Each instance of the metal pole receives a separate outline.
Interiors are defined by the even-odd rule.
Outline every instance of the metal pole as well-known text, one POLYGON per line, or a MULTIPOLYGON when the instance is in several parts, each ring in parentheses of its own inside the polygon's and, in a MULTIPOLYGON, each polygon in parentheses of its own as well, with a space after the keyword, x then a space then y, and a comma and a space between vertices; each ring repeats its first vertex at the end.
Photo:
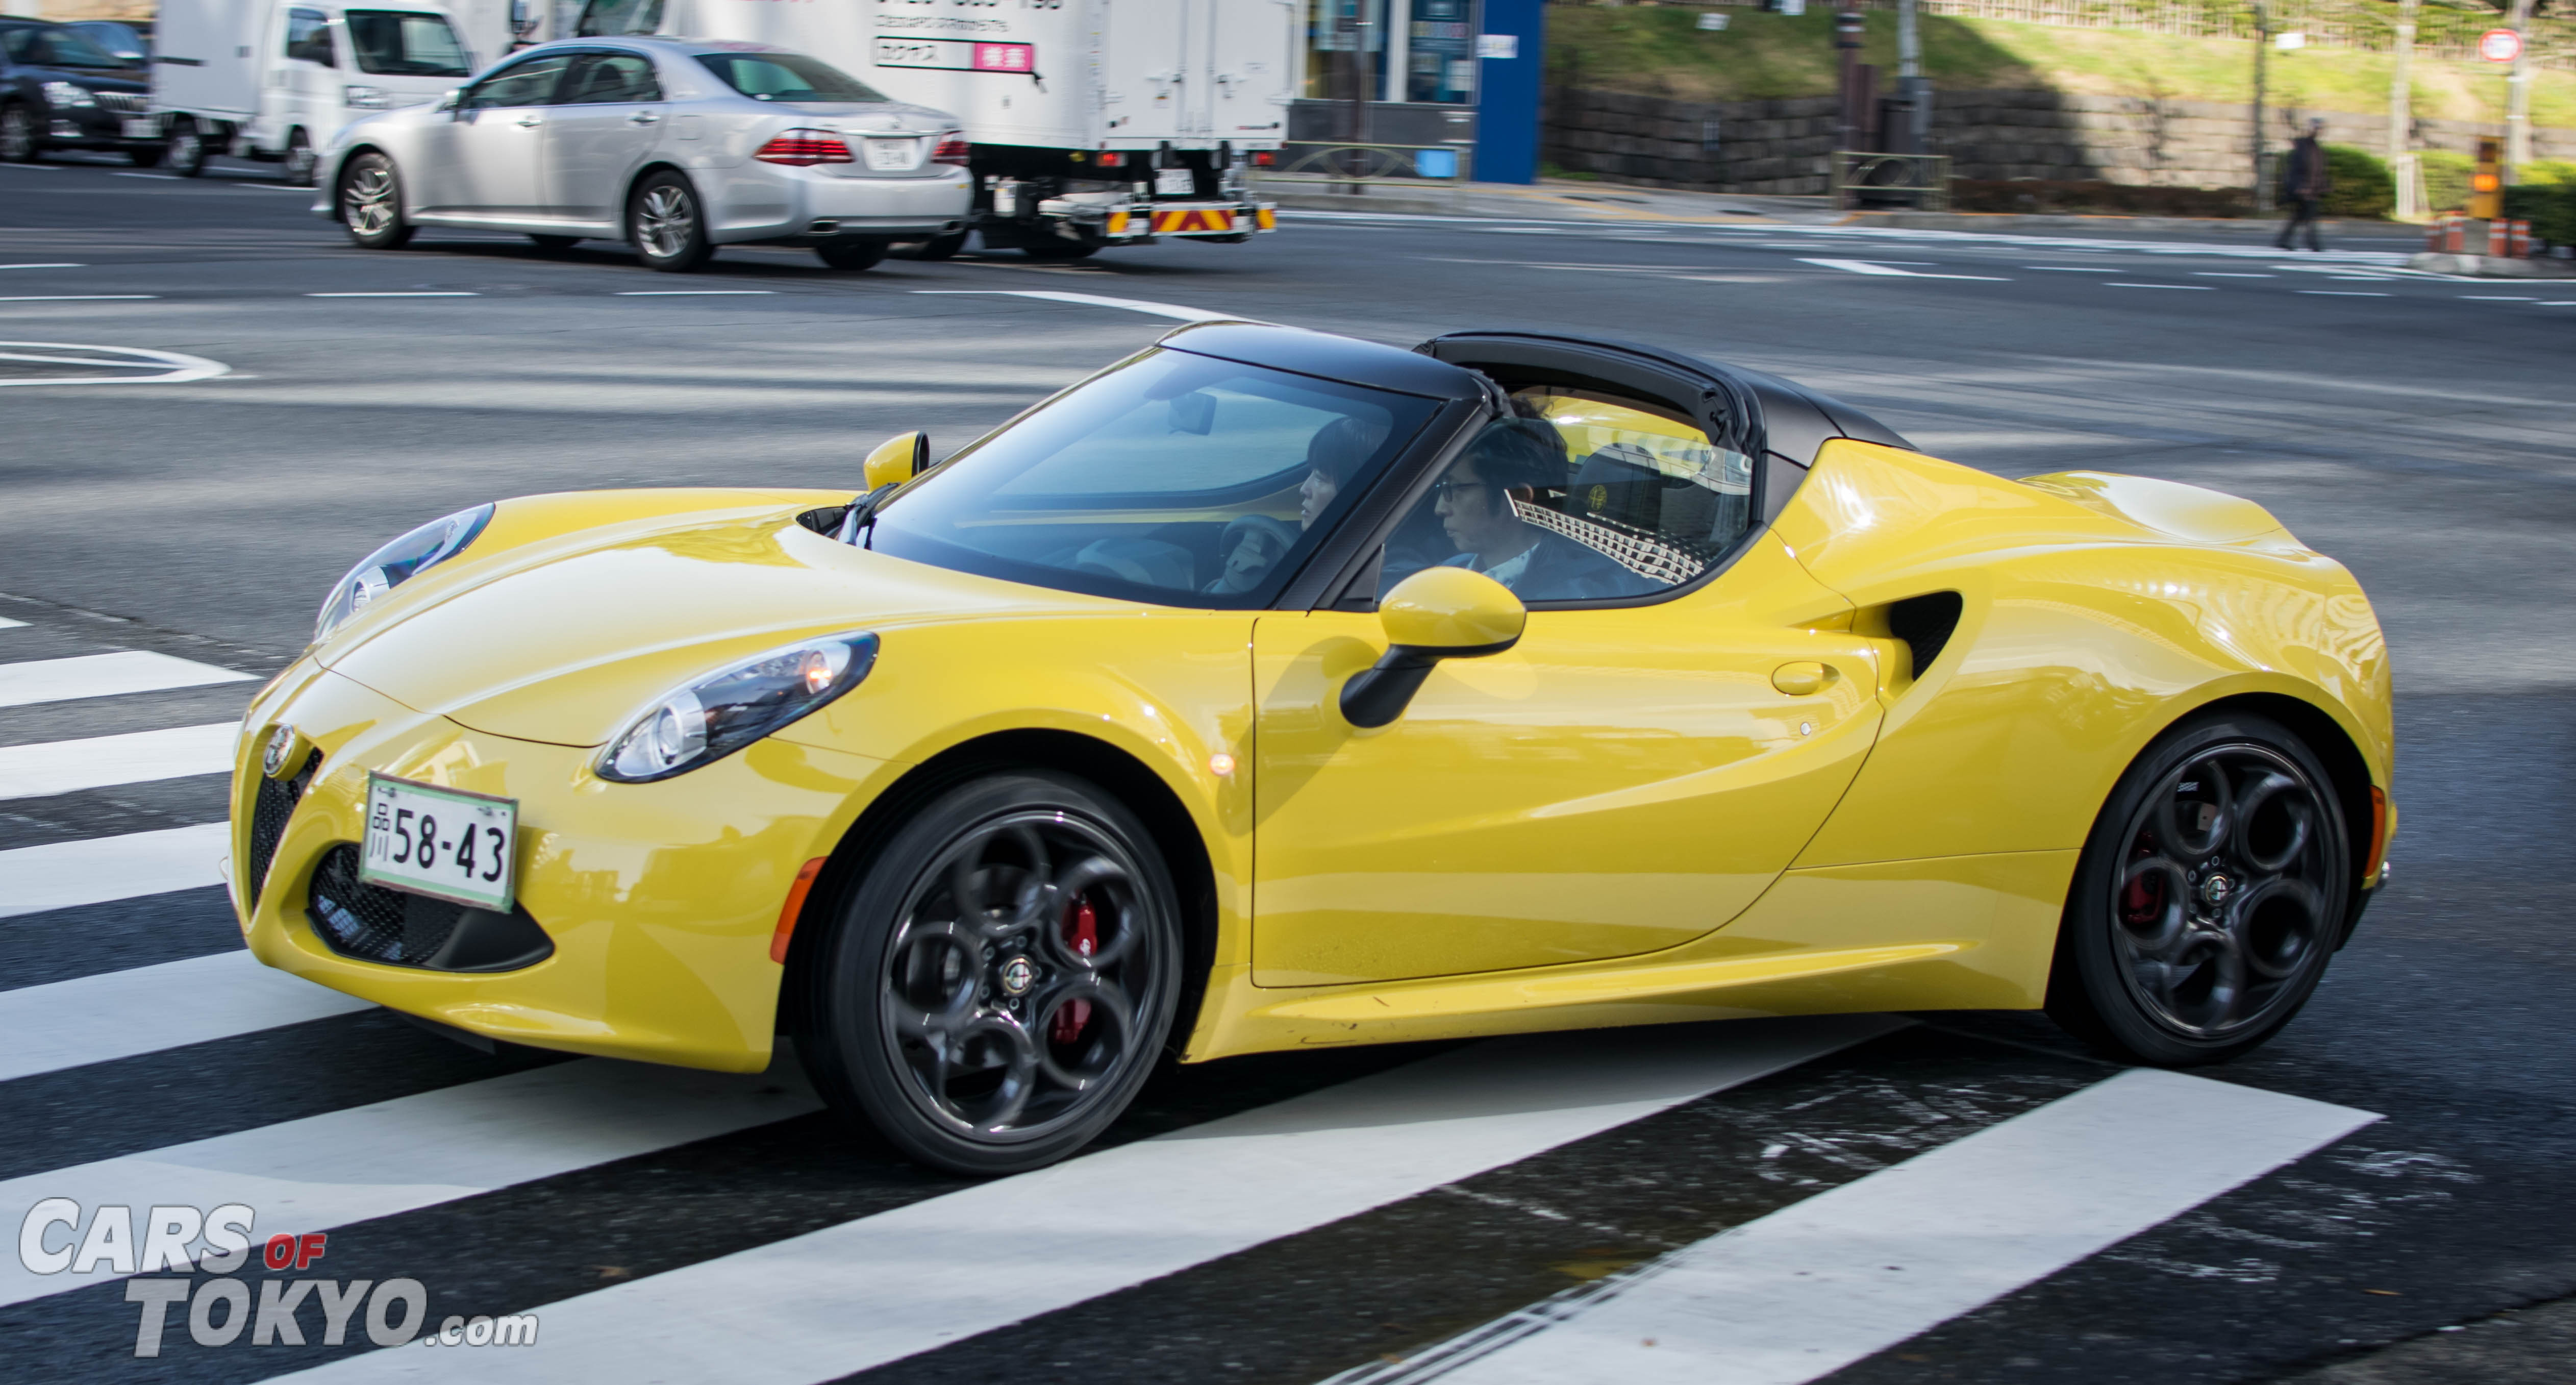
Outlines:
POLYGON ((2252 113, 2253 136, 2252 147, 2255 209, 2258 215, 2268 215, 2272 209, 2270 182, 2266 177, 2265 154, 2264 104, 2266 69, 2266 51, 2269 45, 2268 18, 2264 0, 2253 0, 2255 31, 2252 113))
POLYGON ((1921 50, 1918 16, 1918 0, 1898 0, 1899 93, 1905 104, 1908 129, 1902 152, 1920 155, 1927 150, 1930 119, 1930 90, 1921 68, 1921 50))
POLYGON ((2411 53, 2416 31, 2416 18, 2420 0, 2400 0, 2394 38, 2392 78, 2389 96, 2387 150, 2388 164, 2396 184, 2395 211, 2401 221, 2422 215, 2424 209, 2415 205, 2416 180, 2411 165, 2411 53))
POLYGON ((2530 27, 2533 0, 2516 0, 2512 13, 2512 28, 2523 41, 2508 76, 2508 105, 2504 179, 2508 185, 2518 182, 2520 168, 2532 157, 2528 106, 2532 55, 2530 27))

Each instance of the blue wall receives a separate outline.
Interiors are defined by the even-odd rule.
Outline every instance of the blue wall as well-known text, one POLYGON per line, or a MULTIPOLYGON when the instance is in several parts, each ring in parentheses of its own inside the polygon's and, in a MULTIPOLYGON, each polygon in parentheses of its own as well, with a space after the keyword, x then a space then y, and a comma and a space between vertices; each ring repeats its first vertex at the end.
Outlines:
POLYGON ((1511 59, 1479 58, 1480 84, 1473 179, 1477 181, 1528 184, 1536 180, 1539 143, 1539 111, 1544 59, 1544 0, 1483 0, 1480 34, 1516 36, 1518 53, 1511 59))

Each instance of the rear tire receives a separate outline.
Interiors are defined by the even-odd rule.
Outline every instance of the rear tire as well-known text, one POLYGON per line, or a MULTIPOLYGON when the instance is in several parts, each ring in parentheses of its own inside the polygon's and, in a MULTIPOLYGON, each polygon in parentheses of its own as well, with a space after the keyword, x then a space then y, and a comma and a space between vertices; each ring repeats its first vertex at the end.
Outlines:
POLYGON ((835 270, 860 271, 870 268, 882 261, 890 245, 883 239, 864 237, 842 237, 816 244, 814 251, 823 264, 835 270))
POLYGON ((964 248, 970 232, 960 231, 947 235, 935 237, 917 244, 911 251, 911 258, 923 261, 942 261, 950 259, 964 248))
POLYGON ((385 250, 399 249, 410 241, 415 231, 404 214, 400 179, 392 160, 384 154, 370 151, 351 159, 339 176, 335 198, 343 225, 353 242, 363 248, 385 250))
POLYGON ((166 139, 161 162, 166 171, 180 177, 192 178, 200 175, 205 167, 206 155, 203 135, 192 118, 180 117, 174 121, 166 139))
POLYGON ((283 159, 284 182, 300 187, 314 185, 317 175, 318 157, 306 132, 300 127, 290 131, 283 159))
POLYGON ((883 845, 800 962, 806 988, 797 1050, 816 1088, 837 1111, 864 1118, 905 1154, 934 1168, 978 1178, 1022 1172, 1066 1158, 1094 1139, 1125 1110, 1152 1070, 1174 1019, 1183 958, 1178 897, 1152 836, 1124 805, 1086 781, 1049 770, 997 772, 950 789, 907 820, 883 845))
POLYGON ((2342 934, 2356 869, 2348 829, 2332 780, 2309 747, 2294 733, 2267 718, 2243 713, 2217 713, 2188 720, 2163 736, 2138 758, 2109 798, 2081 857, 2063 917, 2048 993, 2047 1012, 2065 1029, 2129 1059, 2157 1065, 2186 1066, 2226 1061, 2258 1047, 2287 1024, 2312 994, 2342 934))
POLYGON ((24 104, 13 102, 0 107, 0 162, 29 163, 42 160, 44 150, 34 117, 29 114, 24 104))
POLYGON ((661 169, 640 180, 629 198, 626 221, 628 239, 640 261, 648 268, 661 272, 682 273, 698 270, 712 257, 714 248, 708 239, 702 202, 688 179, 674 170, 661 169))

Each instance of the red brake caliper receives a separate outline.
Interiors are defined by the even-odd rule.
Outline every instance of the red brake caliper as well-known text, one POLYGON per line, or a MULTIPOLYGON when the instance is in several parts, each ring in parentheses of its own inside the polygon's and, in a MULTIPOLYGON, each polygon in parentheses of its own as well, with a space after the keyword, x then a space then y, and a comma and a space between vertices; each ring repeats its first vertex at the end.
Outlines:
MULTIPOLYGON (((1093 956, 1098 944, 1098 917, 1094 907, 1087 898, 1079 898, 1065 925, 1066 941, 1074 952, 1085 957, 1093 956)), ((1058 1009, 1051 1022, 1049 1036, 1052 1043, 1068 1046, 1078 1040, 1087 1023, 1091 1008, 1089 1001, 1073 1000, 1058 1009)))

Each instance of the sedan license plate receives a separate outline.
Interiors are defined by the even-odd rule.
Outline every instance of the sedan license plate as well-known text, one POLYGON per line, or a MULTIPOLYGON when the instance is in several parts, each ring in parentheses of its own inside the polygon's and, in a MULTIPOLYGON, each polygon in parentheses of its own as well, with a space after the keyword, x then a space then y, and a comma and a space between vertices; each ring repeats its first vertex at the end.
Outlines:
POLYGON ((1195 179, 1193 171, 1187 168, 1169 168, 1155 170, 1155 192, 1157 196, 1190 196, 1195 190, 1195 179))
POLYGON ((511 912, 514 901, 516 801, 427 785, 371 773, 360 878, 363 882, 503 913, 511 912))
POLYGON ((160 124, 157 116, 128 116, 121 121, 122 136, 127 139, 154 139, 160 137, 160 124))
POLYGON ((916 167, 920 157, 920 141, 916 139, 870 139, 864 140, 868 167, 875 171, 907 171, 916 167))

